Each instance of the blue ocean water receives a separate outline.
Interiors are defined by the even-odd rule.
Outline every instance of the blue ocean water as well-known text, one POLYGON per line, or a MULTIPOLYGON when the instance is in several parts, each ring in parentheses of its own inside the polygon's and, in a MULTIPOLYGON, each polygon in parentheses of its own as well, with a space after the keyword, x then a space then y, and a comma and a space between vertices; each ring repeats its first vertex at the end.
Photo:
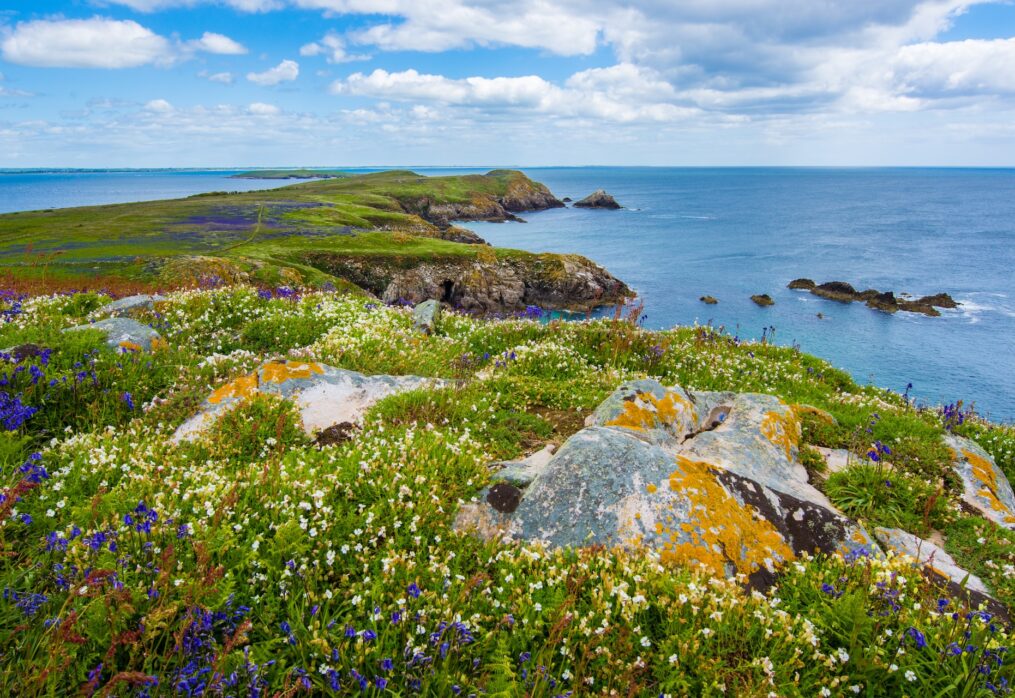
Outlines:
MULTIPOLYGON (((604 187, 627 208, 620 211, 561 209, 524 215, 527 224, 467 224, 494 245, 537 251, 577 252, 596 260, 636 289, 645 304, 646 325, 655 328, 709 321, 743 337, 760 337, 765 328, 774 327, 777 343, 794 344, 850 372, 856 379, 901 391, 912 382, 912 394, 929 403, 974 402, 980 412, 1006 422, 1015 418, 1015 170, 935 169, 705 168, 525 168, 530 176, 548 185, 557 196, 577 198, 604 187), (934 319, 907 312, 888 316, 858 304, 844 305, 785 288, 787 281, 802 276, 915 295, 949 292, 963 305, 934 319), (749 300, 753 293, 769 293, 776 305, 760 309, 749 300), (706 306, 697 299, 706 293, 720 299, 718 306, 706 306)), ((173 197, 214 190, 242 190, 280 186, 280 182, 226 179, 233 171, 195 171, 0 174, 0 212, 173 197)), ((488 169, 413 168, 427 174, 461 173, 488 169)))

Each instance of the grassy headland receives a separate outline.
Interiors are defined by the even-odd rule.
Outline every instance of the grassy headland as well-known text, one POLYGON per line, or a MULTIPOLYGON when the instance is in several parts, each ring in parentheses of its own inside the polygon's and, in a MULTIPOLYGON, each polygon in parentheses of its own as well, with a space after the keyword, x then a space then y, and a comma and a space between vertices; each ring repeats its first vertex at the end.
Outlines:
POLYGON ((325 179, 343 177, 349 176, 348 173, 336 170, 323 170, 300 168, 302 169, 276 170, 253 170, 232 175, 232 178, 241 179, 325 179))
MULTIPOLYGON (((439 263, 465 306, 474 298, 467 279, 478 275, 499 285, 505 272, 522 278, 529 290, 546 280, 542 270, 566 263, 591 271, 609 286, 603 294, 598 287, 571 299, 535 290, 517 302, 544 301, 542 305, 578 309, 615 302, 627 296, 627 288, 586 260, 486 247, 472 232, 453 226, 453 220, 510 220, 515 213, 561 205, 544 186, 518 172, 502 170, 486 174, 428 178, 408 171, 392 171, 302 183, 274 190, 239 193, 213 192, 183 199, 0 214, 0 271, 16 279, 46 279, 98 289, 110 279, 168 287, 190 286, 206 278, 267 284, 333 285, 350 289, 351 281, 336 273, 335 259, 357 258, 393 271, 405 271, 439 263)), ((475 309, 494 312, 518 307, 495 307, 497 302, 484 297, 475 309)))

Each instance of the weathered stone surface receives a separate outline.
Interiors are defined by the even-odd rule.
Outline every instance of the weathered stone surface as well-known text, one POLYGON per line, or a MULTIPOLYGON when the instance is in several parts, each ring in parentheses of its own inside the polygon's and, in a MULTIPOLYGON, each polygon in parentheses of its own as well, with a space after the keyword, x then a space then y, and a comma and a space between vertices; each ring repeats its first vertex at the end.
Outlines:
POLYGON ((427 334, 431 334, 436 331, 441 312, 441 305, 437 300, 431 299, 415 305, 412 315, 413 324, 416 329, 424 332, 427 334))
POLYGON ((115 317, 97 321, 86 325, 73 326, 64 330, 66 332, 86 330, 99 330, 105 333, 107 345, 129 351, 150 351, 165 342, 156 330, 133 319, 115 317))
POLYGON ((514 485, 507 483, 497 483, 490 488, 487 495, 486 500, 493 508, 499 512, 506 513, 511 513, 515 511, 520 503, 522 498, 522 494, 520 489, 514 485))
POLYGON ((555 450, 554 444, 548 444, 544 448, 522 460, 497 463, 492 466, 498 469, 494 478, 521 487, 525 487, 532 483, 538 476, 544 472, 550 461, 555 450))
MULTIPOLYGON (((806 551, 877 551, 877 546, 861 526, 839 514, 807 480, 807 472, 796 459, 800 428, 793 409, 770 395, 693 392, 645 379, 622 384, 587 420, 587 428, 572 436, 529 483, 514 513, 498 510, 482 501, 464 506, 455 526, 487 536, 544 541, 554 546, 608 545, 649 546, 669 563, 701 565, 717 574, 747 574, 754 583, 767 584, 783 563, 806 551)), ((524 485, 526 479, 515 479, 513 484, 524 485)))
POLYGON ((468 262, 428 263, 392 274, 382 292, 383 301, 390 303, 402 300, 414 303, 433 298, 467 311, 487 314, 520 311, 531 305, 547 309, 587 310, 602 305, 621 302, 632 295, 629 288, 601 267, 583 257, 572 255, 551 255, 501 259, 494 262, 472 261, 468 262))
POLYGON ((815 288, 816 284, 813 280, 806 278, 799 278, 791 281, 787 286, 790 289, 799 290, 797 289, 810 290, 815 288))
POLYGON ((774 304, 774 300, 767 294, 756 294, 751 296, 751 300, 756 304, 760 306, 770 306, 774 304))
POLYGON ((102 306, 95 314, 114 317, 127 315, 136 310, 145 309, 152 309, 156 303, 167 301, 166 297, 159 295, 139 294, 118 299, 102 306))
POLYGON ((699 298, 700 301, 706 304, 713 305, 717 304, 718 300, 714 297, 710 295, 706 295, 699 298))
POLYGON ((431 385, 442 385, 443 381, 412 376, 367 375, 312 362, 286 361, 272 361, 264 364, 256 371, 224 385, 213 392, 202 406, 199 413, 179 427, 173 438, 176 442, 189 439, 206 429, 224 412, 258 393, 279 395, 293 400, 300 411, 304 429, 310 436, 342 423, 359 424, 365 411, 381 398, 395 393, 431 385))
POLYGON ((573 207, 616 210, 623 207, 612 196, 602 189, 599 189, 586 197, 574 203, 573 207))
POLYGON ((931 305, 922 303, 918 301, 905 301, 903 300, 898 302, 898 306, 900 310, 919 313, 932 317, 938 317, 941 313, 931 305))
POLYGON ((879 527, 875 529, 875 536, 883 544, 885 551, 890 550, 913 557, 920 563, 934 573, 950 581, 983 594, 990 594, 989 590, 979 578, 960 567, 948 553, 936 544, 900 529, 879 527))
POLYGON ((842 472, 848 468, 850 463, 850 454, 848 450, 840 448, 836 449, 817 446, 816 450, 821 454, 825 461, 827 468, 830 473, 842 472))
POLYGON ((945 443, 951 450, 953 457, 953 467, 963 482, 963 501, 989 519, 1008 529, 1015 530, 1015 494, 1005 475, 986 451, 974 441, 948 433, 945 437, 945 443))

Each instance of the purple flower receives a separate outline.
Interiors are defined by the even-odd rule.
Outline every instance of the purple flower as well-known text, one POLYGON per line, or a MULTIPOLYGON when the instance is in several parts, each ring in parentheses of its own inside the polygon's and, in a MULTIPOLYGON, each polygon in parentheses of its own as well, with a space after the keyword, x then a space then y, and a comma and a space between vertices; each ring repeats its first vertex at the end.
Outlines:
POLYGON ((126 404, 128 409, 132 411, 135 409, 135 404, 132 396, 130 392, 124 391, 121 396, 122 401, 126 404))

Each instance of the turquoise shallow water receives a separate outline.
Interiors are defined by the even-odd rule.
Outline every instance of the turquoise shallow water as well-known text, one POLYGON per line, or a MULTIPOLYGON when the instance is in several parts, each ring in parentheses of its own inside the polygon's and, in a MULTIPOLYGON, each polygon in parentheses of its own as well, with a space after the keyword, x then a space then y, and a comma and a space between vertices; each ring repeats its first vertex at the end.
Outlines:
MULTIPOLYGON (((927 402, 974 401, 981 412, 1009 422, 1015 415, 1015 170, 930 169, 654 168, 532 168, 525 171, 560 195, 577 199, 600 187, 612 192, 626 208, 619 212, 561 209, 526 215, 527 224, 468 224, 493 244, 537 251, 577 252, 593 258, 636 289, 645 303, 646 325, 655 328, 710 321, 744 337, 759 337, 765 327, 775 327, 777 343, 794 343, 852 373, 857 379, 901 391, 911 382, 915 396, 927 402), (890 317, 857 304, 843 305, 784 288, 788 280, 801 276, 923 295, 945 290, 964 305, 935 319, 905 312, 890 317), (769 293, 776 304, 760 309, 748 299, 752 293, 769 293), (697 299, 705 293, 719 298, 718 306, 706 306, 697 299)), ((0 174, 0 211, 19 210, 179 196, 203 191, 267 188, 279 183, 226 179, 227 172, 68 173, 0 174)), ((451 171, 416 167, 429 175, 451 171)))

